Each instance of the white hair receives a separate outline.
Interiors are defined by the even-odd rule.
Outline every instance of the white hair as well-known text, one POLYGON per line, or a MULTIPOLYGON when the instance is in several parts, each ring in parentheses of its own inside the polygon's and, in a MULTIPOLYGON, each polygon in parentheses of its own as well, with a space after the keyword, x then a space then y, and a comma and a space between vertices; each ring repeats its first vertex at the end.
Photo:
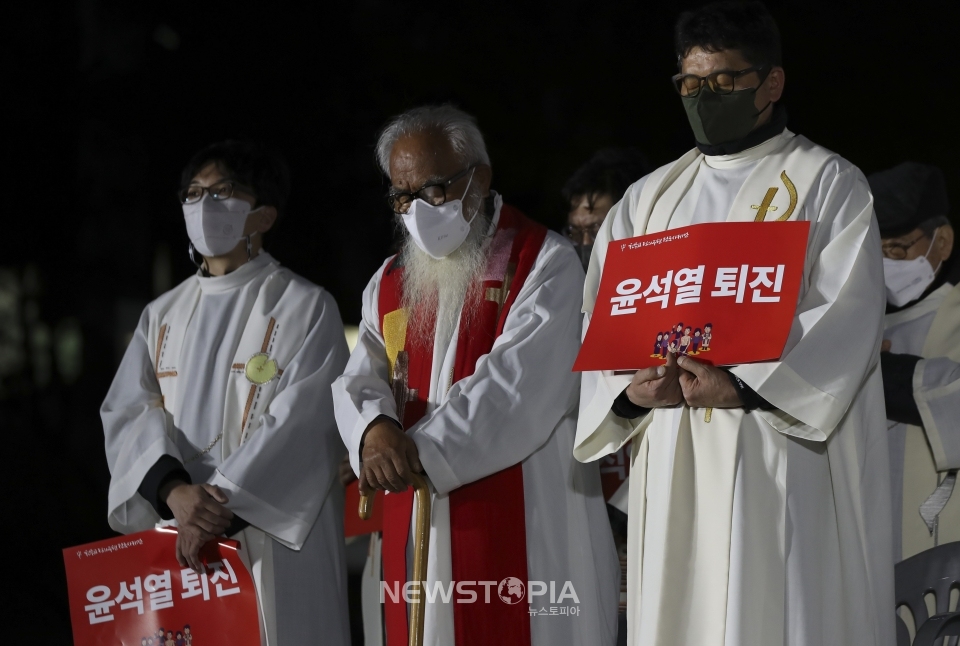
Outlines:
POLYGON ((446 137, 465 166, 480 164, 490 165, 490 161, 486 148, 483 136, 478 127, 475 118, 450 104, 436 106, 424 106, 412 109, 392 119, 379 136, 377 146, 377 160, 384 173, 390 177, 389 165, 392 149, 398 139, 403 136, 415 133, 428 132, 436 132, 446 137))

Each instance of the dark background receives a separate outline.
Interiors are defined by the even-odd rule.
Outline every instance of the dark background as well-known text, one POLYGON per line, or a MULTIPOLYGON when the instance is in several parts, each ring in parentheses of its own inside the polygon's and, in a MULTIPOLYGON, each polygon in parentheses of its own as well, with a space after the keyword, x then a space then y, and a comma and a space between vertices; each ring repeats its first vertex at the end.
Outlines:
MULTIPOLYGON (((359 321, 361 289, 389 251, 394 226, 381 198, 386 188, 372 155, 377 131, 391 115, 424 102, 452 101, 478 117, 493 161, 495 189, 534 218, 558 228, 566 212, 558 194, 565 178, 600 146, 637 146, 658 166, 692 146, 692 137, 668 77, 675 72, 671 25, 688 2, 607 3, 598 1, 453 3, 364 0, 353 3, 163 3, 81 0, 60 3, 20 2, 5 6, 3 70, 5 212, 0 270, 0 419, 4 433, 3 499, 7 559, 25 570, 7 596, 6 612, 34 643, 70 643, 61 548, 113 535, 106 522, 107 473, 98 409, 130 333, 147 302, 191 274, 182 215, 174 195, 181 167, 198 148, 224 138, 250 137, 281 148, 293 169, 293 191, 286 219, 266 244, 279 260, 334 294, 346 323, 359 321)), ((958 86, 955 41, 959 15, 955 2, 919 0, 899 3, 769 2, 783 36, 790 128, 844 155, 868 173, 910 159, 937 164, 946 172, 953 204, 960 204, 960 163, 956 161, 958 86)))

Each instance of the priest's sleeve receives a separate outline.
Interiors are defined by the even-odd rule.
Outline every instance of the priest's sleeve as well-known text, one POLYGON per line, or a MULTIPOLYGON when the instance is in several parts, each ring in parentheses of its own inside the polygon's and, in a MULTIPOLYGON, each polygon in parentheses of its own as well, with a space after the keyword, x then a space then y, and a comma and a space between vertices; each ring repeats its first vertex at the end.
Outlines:
POLYGON ((398 420, 396 405, 388 380, 388 365, 384 339, 380 331, 378 302, 380 277, 386 262, 368 284, 364 292, 362 302, 362 319, 360 324, 357 344, 350 357, 342 376, 334 383, 332 388, 338 426, 342 439, 348 450, 351 466, 356 474, 360 474, 360 445, 363 434, 369 424, 381 415, 398 420))
POLYGON ((182 457, 172 438, 172 418, 163 406, 160 387, 155 374, 147 341, 149 317, 146 309, 129 344, 100 411, 104 429, 106 457, 111 476, 108 495, 108 520, 111 527, 118 532, 129 533, 150 528, 161 519, 152 504, 137 492, 153 466, 165 455, 182 464, 182 457))
POLYGON ((576 416, 579 375, 571 371, 579 346, 580 295, 583 283, 582 267, 570 245, 548 235, 532 272, 520 291, 506 319, 503 331, 488 354, 478 360, 474 374, 453 384, 444 402, 412 428, 422 464, 438 493, 443 494, 523 461, 547 441, 564 416, 576 416))
POLYGON ((333 297, 323 290, 314 303, 303 303, 303 316, 309 316, 312 324, 302 346, 284 370, 275 395, 266 411, 261 413, 260 426, 218 468, 210 482, 225 490, 230 501, 226 506, 253 526, 262 530, 286 546, 299 550, 305 540, 337 480, 338 466, 344 450, 335 424, 330 386, 344 368, 348 353, 339 312, 333 297))
POLYGON ((869 374, 877 368, 885 302, 878 227, 873 214, 872 197, 862 173, 852 165, 839 171, 829 165, 822 177, 818 195, 807 202, 807 217, 813 221, 807 253, 802 294, 787 343, 781 360, 732 367, 731 371, 777 409, 756 412, 780 432, 806 440, 825 441, 840 422, 869 374))

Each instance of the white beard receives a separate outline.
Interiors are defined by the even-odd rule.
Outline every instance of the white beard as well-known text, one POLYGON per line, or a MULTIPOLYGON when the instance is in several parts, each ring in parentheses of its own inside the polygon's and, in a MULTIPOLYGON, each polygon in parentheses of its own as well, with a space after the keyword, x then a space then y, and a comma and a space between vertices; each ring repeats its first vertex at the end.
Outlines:
MULTIPOLYGON (((468 302, 468 288, 481 279, 485 267, 491 220, 482 211, 483 199, 477 191, 471 189, 465 202, 464 212, 473 211, 467 205, 474 206, 478 211, 466 240, 447 257, 437 260, 422 251, 407 233, 400 252, 400 259, 404 269, 402 306, 408 313, 407 337, 414 344, 422 343, 429 347, 433 338, 450 339, 461 317, 467 322, 474 316, 480 303, 479 295, 471 294, 468 302)), ((401 227, 403 219, 398 217, 401 227)))

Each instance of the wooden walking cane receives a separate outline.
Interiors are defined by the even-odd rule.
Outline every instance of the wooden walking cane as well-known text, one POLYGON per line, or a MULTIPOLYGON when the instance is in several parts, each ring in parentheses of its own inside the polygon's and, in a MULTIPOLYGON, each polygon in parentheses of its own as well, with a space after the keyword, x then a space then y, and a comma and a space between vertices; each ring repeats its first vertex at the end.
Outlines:
MULTIPOLYGON (((418 582, 417 589, 418 593, 411 604, 408 642, 409 646, 422 646, 424 633, 424 616, 423 597, 427 574, 427 564, 429 548, 430 518, 431 501, 429 487, 424 477, 416 473, 411 473, 417 505, 414 538, 413 581, 418 582)), ((358 512, 361 520, 367 520, 372 512, 373 494, 361 494, 358 512)))

